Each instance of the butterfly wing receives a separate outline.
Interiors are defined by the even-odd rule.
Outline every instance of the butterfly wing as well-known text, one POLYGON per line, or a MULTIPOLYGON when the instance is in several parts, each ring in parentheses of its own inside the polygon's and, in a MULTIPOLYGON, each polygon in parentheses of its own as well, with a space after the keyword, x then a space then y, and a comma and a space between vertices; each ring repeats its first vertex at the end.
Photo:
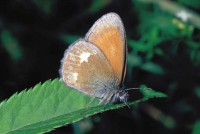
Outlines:
POLYGON ((111 65, 110 65, 105 56, 102 52, 101 50, 91 43, 87 42, 83 40, 79 40, 72 44, 71 46, 65 53, 64 59, 62 60, 61 71, 60 73, 63 81, 64 81, 64 83, 70 87, 74 88, 90 96, 101 98, 106 94, 105 89, 105 87, 109 86, 110 83, 113 83, 114 79, 114 77, 111 65))
POLYGON ((96 45, 105 55, 112 67, 114 73, 118 80, 118 85, 119 85, 124 82, 123 81, 125 76, 126 68, 126 58, 127 48, 126 43, 125 32, 123 24, 120 18, 117 14, 113 13, 108 13, 100 18, 100 19, 96 21, 92 27, 86 35, 85 40, 86 38, 86 41, 90 42, 96 45))

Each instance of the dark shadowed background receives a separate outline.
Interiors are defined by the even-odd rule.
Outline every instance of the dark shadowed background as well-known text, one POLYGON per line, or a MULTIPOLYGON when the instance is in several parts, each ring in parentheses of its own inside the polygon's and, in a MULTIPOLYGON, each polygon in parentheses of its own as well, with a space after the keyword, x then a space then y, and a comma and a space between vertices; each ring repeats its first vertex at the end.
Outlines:
MULTIPOLYGON (((180 133, 185 134, 192 133, 197 134, 200 130, 200 43, 200 0, 176 0, 174 1, 138 0, 49 0, 2 0, 0 3, 0 57, 1 61, 0 66, 0 100, 2 101, 9 98, 13 94, 35 85, 40 82, 44 82, 49 79, 53 79, 59 77, 60 60, 62 59, 65 49, 72 43, 79 38, 83 38, 89 29, 96 20, 104 14, 111 12, 117 12, 123 20, 126 31, 129 53, 127 75, 125 82, 127 88, 134 87, 138 87, 143 84, 157 91, 166 93, 169 97, 164 99, 154 99, 150 101, 136 105, 134 107, 111 111, 96 115, 73 124, 58 128, 48 134, 64 134, 68 133, 85 134, 83 133, 96 134, 159 134, 180 133)), ((138 91, 132 90, 129 94, 133 94, 138 91)))

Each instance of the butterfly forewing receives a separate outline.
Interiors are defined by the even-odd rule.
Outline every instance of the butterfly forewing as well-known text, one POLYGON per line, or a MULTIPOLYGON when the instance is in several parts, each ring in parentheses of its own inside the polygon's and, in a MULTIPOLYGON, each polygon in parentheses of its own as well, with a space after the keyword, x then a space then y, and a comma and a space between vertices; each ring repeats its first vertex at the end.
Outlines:
POLYGON ((113 13, 110 13, 103 16, 98 20, 97 20, 89 31, 86 35, 85 39, 90 42, 94 44, 99 48, 101 49, 101 50, 105 55, 108 61, 111 65, 114 73, 118 80, 118 85, 122 83, 125 75, 126 65, 126 47, 125 32, 123 24, 120 18, 117 14, 113 13))
POLYGON ((61 72, 61 76, 63 80, 67 85, 80 91, 88 95, 100 98, 102 98, 103 94, 105 94, 104 92, 104 88, 109 86, 110 83, 113 83, 114 80, 116 80, 114 75, 113 74, 112 68, 105 56, 101 50, 91 43, 87 42, 83 40, 77 40, 65 53, 65 54, 64 58, 62 62, 61 72))

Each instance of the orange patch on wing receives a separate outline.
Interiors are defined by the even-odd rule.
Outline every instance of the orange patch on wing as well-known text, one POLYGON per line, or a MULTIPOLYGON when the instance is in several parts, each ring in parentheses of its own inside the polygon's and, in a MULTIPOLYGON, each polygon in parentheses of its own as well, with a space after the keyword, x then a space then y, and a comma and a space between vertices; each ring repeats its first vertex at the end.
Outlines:
POLYGON ((89 35, 88 41, 92 42, 93 43, 98 47, 101 49, 101 50, 105 55, 112 67, 114 72, 118 79, 118 83, 120 84, 123 79, 123 72, 125 56, 125 46, 124 35, 121 34, 123 34, 118 27, 101 27, 100 29, 96 29, 94 30, 96 31, 89 35))

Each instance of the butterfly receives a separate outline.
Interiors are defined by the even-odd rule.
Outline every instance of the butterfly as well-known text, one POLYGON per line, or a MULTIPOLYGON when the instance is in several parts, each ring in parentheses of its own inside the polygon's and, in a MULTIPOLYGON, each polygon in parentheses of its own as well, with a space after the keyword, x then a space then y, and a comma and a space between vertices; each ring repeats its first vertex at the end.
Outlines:
POLYGON ((123 23, 121 19, 118 14, 114 13, 107 13, 97 20, 86 34, 85 38, 78 40, 71 44, 64 54, 64 58, 62 59, 61 64, 60 75, 62 80, 66 85, 75 89, 89 96, 100 99, 100 104, 105 103, 121 101, 126 103, 129 96, 123 87, 124 78, 126 73, 127 55, 127 48, 125 31, 123 23))

